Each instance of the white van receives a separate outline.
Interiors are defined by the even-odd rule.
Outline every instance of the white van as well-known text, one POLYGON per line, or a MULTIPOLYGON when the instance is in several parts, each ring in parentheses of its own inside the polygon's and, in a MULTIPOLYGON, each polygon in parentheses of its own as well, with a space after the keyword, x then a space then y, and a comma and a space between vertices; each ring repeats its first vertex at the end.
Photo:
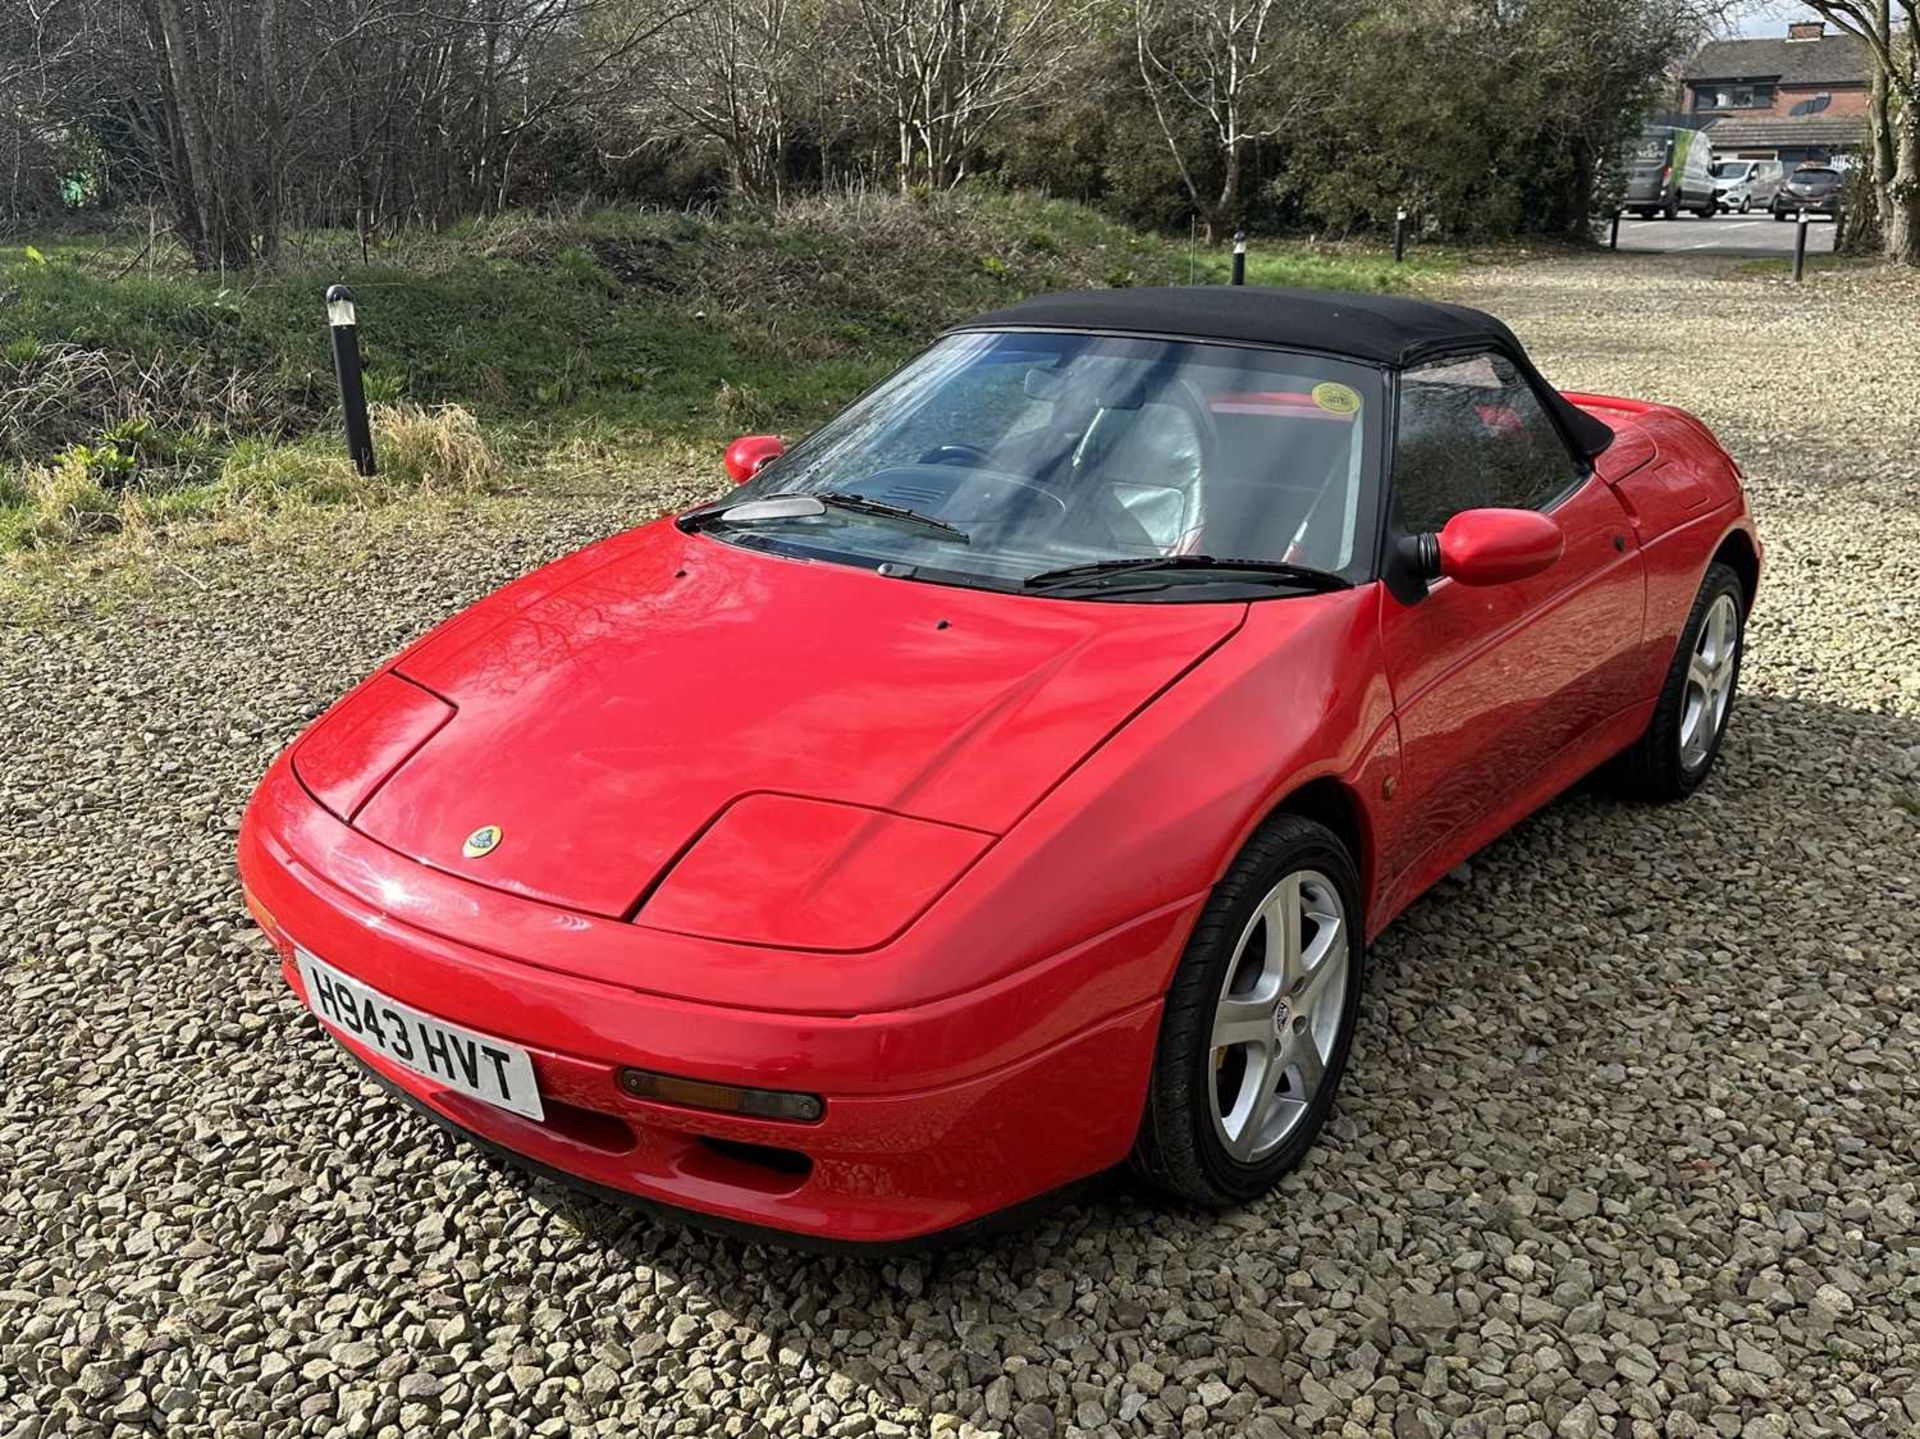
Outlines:
POLYGON ((1781 161, 1768 159, 1753 160, 1729 159, 1715 162, 1711 168, 1717 209, 1724 211, 1733 210, 1744 214, 1755 208, 1767 209, 1784 180, 1784 167, 1781 161))

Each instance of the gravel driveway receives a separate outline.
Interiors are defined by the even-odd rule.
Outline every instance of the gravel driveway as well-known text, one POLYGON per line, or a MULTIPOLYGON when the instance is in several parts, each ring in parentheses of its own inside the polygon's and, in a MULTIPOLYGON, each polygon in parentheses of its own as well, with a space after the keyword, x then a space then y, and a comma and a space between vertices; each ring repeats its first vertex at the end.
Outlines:
POLYGON ((1477 858, 1383 937, 1343 1099, 1319 1151, 1270 1201, 1224 1217, 1163 1210, 1118 1186, 989 1244, 913 1261, 817 1260, 659 1228, 481 1159, 365 1085, 290 999, 239 906, 229 859, 238 809, 268 757, 347 683, 430 622, 518 571, 667 501, 637 482, 608 497, 516 501, 447 523, 346 516, 299 550, 181 552, 152 594, 95 617, 0 633, 0 1434, 99 1434, 120 1423, 170 1434, 1041 1435, 1189 1432, 1422 1436, 1908 1434, 1920 1429, 1920 963, 1920 478, 1920 287, 1885 277, 1825 276, 1803 288, 1640 259, 1542 262, 1477 274, 1462 292, 1508 317, 1560 383, 1679 400, 1716 425, 1751 471, 1770 559, 1739 704, 1717 778, 1687 807, 1643 809, 1576 792, 1477 858))

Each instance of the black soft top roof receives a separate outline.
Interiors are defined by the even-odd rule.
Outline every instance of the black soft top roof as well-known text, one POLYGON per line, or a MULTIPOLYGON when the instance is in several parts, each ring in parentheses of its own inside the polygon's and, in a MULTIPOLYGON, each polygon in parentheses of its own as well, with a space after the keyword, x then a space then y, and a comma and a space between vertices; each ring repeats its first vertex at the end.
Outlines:
POLYGON ((1504 351, 1530 379, 1578 452, 1588 458, 1604 450, 1614 436, 1608 425, 1568 402, 1536 372, 1516 337, 1501 321, 1483 311, 1448 303, 1391 296, 1298 288, 1218 285, 1052 292, 1041 294, 954 327, 960 331, 1020 327, 1121 332, 1241 342, 1316 351, 1400 369, 1448 354, 1493 348, 1504 351))

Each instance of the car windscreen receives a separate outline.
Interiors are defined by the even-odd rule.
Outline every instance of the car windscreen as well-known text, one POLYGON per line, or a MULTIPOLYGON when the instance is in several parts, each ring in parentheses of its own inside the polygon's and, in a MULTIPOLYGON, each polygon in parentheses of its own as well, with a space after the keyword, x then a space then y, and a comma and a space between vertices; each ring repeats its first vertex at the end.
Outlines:
MULTIPOLYGON (((756 505, 731 524, 722 508, 704 530, 723 540, 847 564, 912 568, 917 578, 1009 589, 1067 567, 1209 556, 1318 570, 1352 580, 1370 574, 1377 509, 1383 375, 1375 367, 1329 357, 1220 343, 1062 332, 959 333, 942 340, 727 498, 726 504, 814 494, 833 503, 756 505)), ((1159 567, 1140 598, 1201 598, 1252 579, 1184 564, 1159 567)), ((1284 579, 1269 575, 1261 583, 1284 591, 1284 579)))
POLYGON ((1747 178, 1752 168, 1751 163, 1739 162, 1723 162, 1712 166, 1712 175, 1717 179, 1736 181, 1747 178))
POLYGON ((1791 180, 1793 186, 1818 190, 1838 187, 1841 178, 1838 172, 1830 169, 1801 169, 1793 173, 1791 180))

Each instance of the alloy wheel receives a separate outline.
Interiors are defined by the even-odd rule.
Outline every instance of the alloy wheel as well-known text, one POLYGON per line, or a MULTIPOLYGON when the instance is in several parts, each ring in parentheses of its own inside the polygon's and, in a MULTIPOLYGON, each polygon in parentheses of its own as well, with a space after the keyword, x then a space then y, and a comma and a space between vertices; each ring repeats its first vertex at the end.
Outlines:
POLYGON ((1733 691, 1740 629, 1738 610, 1733 597, 1723 593, 1715 598, 1702 619, 1689 662, 1683 695, 1679 739, 1681 763, 1690 771, 1704 762, 1723 726, 1733 691))
POLYGON ((1344 1016, 1352 942, 1349 921, 1338 889, 1329 877, 1315 870, 1297 870, 1285 874, 1261 902, 1238 940, 1215 1005, 1209 1083, 1215 1129, 1230 1156, 1242 1163, 1255 1163, 1274 1151, 1299 1124, 1322 1089, 1344 1016))

